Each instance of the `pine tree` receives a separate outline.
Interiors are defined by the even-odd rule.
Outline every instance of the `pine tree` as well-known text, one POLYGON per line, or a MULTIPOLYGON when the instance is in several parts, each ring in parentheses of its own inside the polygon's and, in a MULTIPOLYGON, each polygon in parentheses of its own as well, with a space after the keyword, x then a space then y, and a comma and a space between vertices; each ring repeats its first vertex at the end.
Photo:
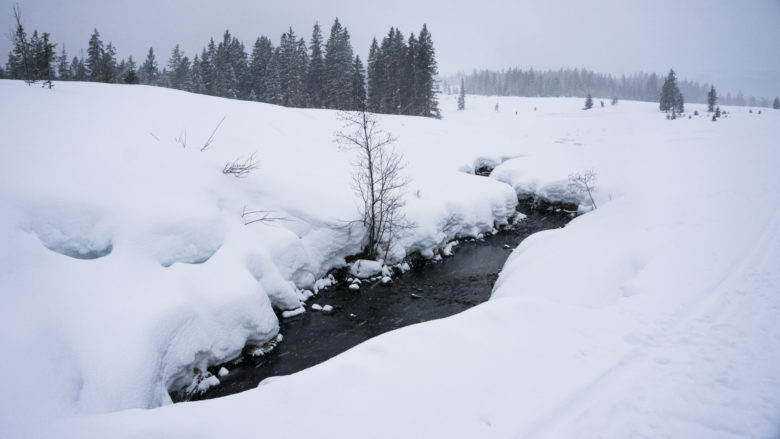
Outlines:
POLYGON ((459 112, 465 109, 465 88, 464 81, 465 80, 461 79, 460 89, 459 92, 457 104, 459 112))
POLYGON ((359 55, 356 55, 353 65, 353 77, 351 86, 352 96, 352 101, 351 110, 356 111, 365 111, 367 103, 366 102, 366 86, 365 69, 359 55))
POLYGON ((58 62, 58 78, 65 81, 72 80, 72 72, 67 53, 66 49, 63 43, 61 53, 57 60, 58 62))
POLYGON ((415 70, 415 95, 421 98, 423 107, 418 115, 429 117, 441 118, 438 106, 438 86, 435 78, 438 73, 433 44, 432 39, 425 23, 418 37, 418 50, 416 55, 415 70))
POLYGON ((274 50, 271 40, 264 36, 262 36, 255 41, 251 57, 251 61, 249 66, 250 86, 251 90, 255 92, 255 100, 263 102, 271 102, 271 97, 267 89, 267 77, 269 74, 269 69, 274 50))
POLYGON ((710 90, 707 97, 708 108, 708 112, 713 112, 718 99, 717 94, 713 85, 710 90))
POLYGON ((351 106, 351 85, 353 78, 352 72, 353 62, 353 51, 347 29, 342 27, 337 18, 331 28, 331 32, 325 46, 326 50, 325 57, 325 102, 326 108, 345 110, 351 106))
POLYGON ((30 48, 30 44, 27 39, 27 35, 21 22, 21 11, 17 3, 13 8, 13 14, 15 21, 16 27, 13 34, 13 49, 9 56, 9 72, 12 78, 17 79, 23 79, 29 84, 35 81, 32 72, 32 57, 30 48))
POLYGON ((371 112, 377 113, 381 111, 383 77, 382 72, 382 67, 380 64, 381 55, 379 46, 375 37, 371 44, 368 58, 367 81, 367 110, 371 112))
POLYGON ((263 79, 263 87, 265 92, 265 96, 259 96, 259 99, 264 102, 275 104, 281 104, 282 99, 281 95, 280 76, 280 60, 281 56, 279 48, 276 48, 271 56, 265 76, 263 79))
POLYGON ((676 75, 673 69, 672 69, 665 80, 661 90, 659 106, 660 110, 667 112, 670 110, 674 109, 680 112, 681 105, 683 101, 682 95, 677 85, 676 75))
POLYGON ((324 85, 325 67, 322 49, 322 36, 320 26, 315 22, 309 47, 310 51, 309 64, 306 80, 306 91, 308 106, 314 108, 323 108, 325 101, 324 85))
POLYGON ((115 83, 117 76, 116 51, 112 44, 109 42, 104 51, 101 60, 100 70, 101 72, 101 81, 107 83, 115 83))
POLYGON ((38 66, 38 71, 44 83, 48 88, 52 88, 52 81, 55 77, 54 69, 55 55, 55 50, 56 44, 50 42, 48 33, 44 31, 41 41, 41 49, 39 53, 39 59, 37 60, 38 66))
POLYGON ((157 63, 153 48, 150 47, 146 58, 144 62, 141 67, 139 77, 141 83, 145 84, 152 85, 156 84, 159 76, 158 64, 157 63))
POLYGON ((89 42, 86 63, 86 67, 89 81, 97 82, 103 80, 103 73, 101 69, 103 64, 104 48, 103 42, 100 39, 99 31, 95 28, 89 42))
POLYGON ((200 94, 206 94, 207 92, 204 82, 202 64, 200 59, 198 55, 196 54, 193 59, 189 75, 190 81, 189 88, 192 92, 200 94))
POLYGON ((780 97, 776 97, 773 102, 773 109, 780 109, 780 97))
POLYGON ((593 102, 592 97, 590 93, 588 93, 585 103, 584 109, 587 110, 591 109, 593 106, 593 102))
POLYGON ((405 49, 405 56, 402 61, 401 70, 401 76, 399 79, 400 114, 417 115, 423 113, 424 101, 424 96, 417 94, 416 84, 417 62, 419 48, 417 40, 413 32, 409 38, 405 49))
POLYGON ((678 88, 675 93, 674 104, 674 109, 677 113, 681 114, 684 113, 684 99, 682 94, 678 88))

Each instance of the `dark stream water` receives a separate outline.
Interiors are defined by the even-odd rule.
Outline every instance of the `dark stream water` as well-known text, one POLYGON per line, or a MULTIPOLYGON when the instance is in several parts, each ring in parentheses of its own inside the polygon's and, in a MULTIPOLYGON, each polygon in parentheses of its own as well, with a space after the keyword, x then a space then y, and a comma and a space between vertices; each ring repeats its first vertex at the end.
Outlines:
MULTIPOLYGON (((523 239, 538 231, 563 227, 571 218, 569 214, 552 210, 538 211, 523 205, 520 210, 528 216, 508 229, 479 241, 462 242, 455 248, 452 256, 438 263, 430 263, 394 278, 393 283, 386 285, 364 282, 359 292, 349 290, 347 283, 341 283, 320 292, 308 302, 309 309, 313 303, 334 306, 334 312, 328 315, 310 311, 289 319, 280 319, 280 331, 285 338, 273 352, 259 357, 245 357, 242 363, 228 367, 230 374, 220 378, 221 383, 200 395, 192 396, 192 400, 216 398, 254 388, 266 377, 291 374, 325 361, 366 340, 388 331, 424 321, 446 317, 460 312, 487 300, 500 271, 510 253, 523 239)), ((219 367, 208 369, 215 374, 219 367)))

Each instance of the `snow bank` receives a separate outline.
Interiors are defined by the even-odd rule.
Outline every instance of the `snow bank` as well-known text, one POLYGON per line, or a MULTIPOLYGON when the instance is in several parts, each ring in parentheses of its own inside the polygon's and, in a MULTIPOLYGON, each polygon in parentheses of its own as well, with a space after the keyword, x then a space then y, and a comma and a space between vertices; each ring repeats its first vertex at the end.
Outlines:
MULTIPOLYGON (((235 358, 247 342, 262 345, 278 333, 277 310, 288 316, 304 311, 301 302, 333 281, 324 277, 330 269, 345 265, 344 257, 360 252, 364 235, 350 183, 352 155, 340 151, 331 139, 341 125, 334 111, 303 110, 214 98, 152 87, 58 82, 53 90, 28 87, 19 81, 2 80, 0 90, 5 104, 0 110, 3 158, 0 168, 1 243, 0 250, 0 345, 4 360, 0 372, 0 432, 9 424, 25 425, 51 415, 91 414, 133 408, 151 408, 169 403, 168 390, 190 385, 196 369, 235 358), (260 161, 258 170, 241 180, 221 173, 225 163, 254 154, 260 161), (211 145, 203 152, 203 144, 224 117, 211 145), (184 148, 175 138, 188 139, 184 148)), ((418 226, 405 232, 390 255, 398 261, 413 250, 431 254, 453 237, 488 231, 513 215, 514 195, 507 185, 457 171, 478 156, 503 156, 506 145, 479 152, 474 144, 449 144, 441 139, 442 122, 405 117, 382 117, 382 126, 400 139, 396 146, 407 156, 411 178, 407 218, 418 226)))

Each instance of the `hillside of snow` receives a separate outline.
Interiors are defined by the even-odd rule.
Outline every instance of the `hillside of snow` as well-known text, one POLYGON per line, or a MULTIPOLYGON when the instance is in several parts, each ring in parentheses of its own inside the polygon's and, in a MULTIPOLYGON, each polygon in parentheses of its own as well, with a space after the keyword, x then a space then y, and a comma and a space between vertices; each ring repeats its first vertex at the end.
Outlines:
POLYGON ((48 91, 15 81, 0 81, 3 102, 0 117, 4 158, 0 172, 0 259, 0 345, 4 360, 0 370, 0 437, 229 437, 339 435, 349 437, 774 437, 780 433, 780 243, 779 110, 751 114, 739 107, 714 124, 699 105, 688 105, 703 116, 667 122, 653 103, 626 102, 582 112, 580 99, 467 97, 467 111, 457 112, 454 97, 442 96, 443 120, 382 115, 382 127, 397 137, 410 179, 406 214, 416 225, 399 240, 404 252, 434 250, 455 237, 489 231, 513 215, 517 195, 587 204, 581 195, 567 191, 567 176, 589 169, 596 171, 595 210, 572 221, 567 228, 535 234, 513 252, 488 302, 456 316, 386 333, 305 372, 264 381, 258 389, 216 400, 170 405, 167 389, 186 382, 192 369, 234 357, 248 341, 263 343, 279 331, 275 310, 293 310, 317 280, 359 250, 362 233, 350 180, 351 156, 331 141, 341 125, 334 111, 293 109, 207 97, 152 87, 63 83, 48 91), (243 180, 221 173, 225 163, 255 153, 261 167, 243 180), (281 220, 244 225, 244 210, 260 210, 281 220), (469 173, 484 163, 496 166, 489 179, 469 173), (209 148, 199 151, 222 118, 209 148))

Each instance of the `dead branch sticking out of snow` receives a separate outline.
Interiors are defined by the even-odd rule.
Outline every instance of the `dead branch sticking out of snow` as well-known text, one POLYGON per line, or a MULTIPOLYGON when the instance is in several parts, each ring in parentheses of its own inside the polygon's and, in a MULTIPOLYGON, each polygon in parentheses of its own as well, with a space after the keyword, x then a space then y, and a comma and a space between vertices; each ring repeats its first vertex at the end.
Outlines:
POLYGON ((273 216, 273 211, 254 210, 250 210, 244 205, 241 216, 245 226, 254 223, 261 222, 284 221, 288 220, 287 218, 279 216, 273 216))
POLYGON ((258 168, 259 162, 255 158, 256 151, 245 159, 237 159, 232 162, 226 163, 222 171, 225 174, 229 174, 241 179, 258 168))
POLYGON ((226 116, 223 116, 223 117, 220 121, 216 126, 207 140, 203 146, 200 150, 201 152, 206 150, 212 143, 214 139, 214 136, 226 118, 226 116))

